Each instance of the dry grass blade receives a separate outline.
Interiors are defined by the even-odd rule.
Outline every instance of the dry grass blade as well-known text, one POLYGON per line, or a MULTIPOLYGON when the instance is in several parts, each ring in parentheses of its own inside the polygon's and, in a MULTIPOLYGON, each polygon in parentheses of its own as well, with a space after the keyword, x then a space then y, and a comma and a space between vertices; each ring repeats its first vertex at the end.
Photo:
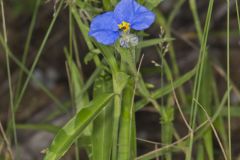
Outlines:
POLYGON ((0 130, 4 140, 7 146, 7 149, 12 160, 14 159, 13 156, 13 155, 10 144, 4 131, 1 121, 0 122, 0 130))
POLYGON ((171 144, 165 146, 156 150, 149 152, 143 155, 136 158, 136 160, 142 160, 146 158, 144 157, 151 157, 149 156, 154 157, 151 155, 158 155, 159 152, 163 151, 176 146, 177 145, 183 142, 189 138, 191 137, 189 136, 191 136, 198 131, 208 123, 208 120, 204 121, 203 123, 196 127, 196 129, 191 131, 192 132, 188 132, 190 133, 180 139, 176 141, 171 144))
POLYGON ((204 112, 211 127, 215 135, 221 149, 225 160, 228 160, 227 156, 221 141, 215 128, 210 117, 207 112, 201 104, 195 99, 194 100, 200 107, 204 112))
POLYGON ((183 119, 185 124, 190 132, 192 132, 192 129, 186 119, 180 105, 178 100, 174 89, 172 79, 171 81, 172 87, 174 100, 175 100, 177 107, 181 115, 182 119, 183 119))

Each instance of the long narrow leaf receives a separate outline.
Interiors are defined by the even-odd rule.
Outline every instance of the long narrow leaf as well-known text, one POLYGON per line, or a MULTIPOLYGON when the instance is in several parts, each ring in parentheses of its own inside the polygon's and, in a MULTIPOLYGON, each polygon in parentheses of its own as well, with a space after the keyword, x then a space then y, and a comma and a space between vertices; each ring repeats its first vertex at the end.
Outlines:
MULTIPOLYGON (((92 142, 93 160, 109 160, 111 155, 112 135, 113 115, 113 110, 112 101, 110 101, 107 105, 94 121, 93 123, 92 142)), ((106 75, 102 75, 104 76, 97 78, 94 85, 94 97, 110 90, 112 90, 112 84, 111 77, 106 75)))
POLYGON ((60 130, 56 136, 53 140, 45 157, 44 160, 57 160, 61 158, 68 150, 71 146, 74 141, 80 136, 83 130, 87 127, 89 123, 93 121, 96 117, 98 115, 113 96, 115 94, 109 94, 105 93, 96 98, 91 102, 89 103, 88 107, 86 107, 76 114, 73 118, 69 120, 67 124, 62 128, 60 130))
POLYGON ((135 137, 133 137, 133 133, 132 134, 133 129, 131 129, 136 127, 134 126, 133 125, 133 120, 134 116, 133 107, 132 101, 134 96, 134 85, 131 79, 130 81, 123 93, 122 112, 122 114, 120 120, 119 139, 120 139, 119 143, 118 152, 118 159, 120 160, 124 160, 135 159, 135 155, 134 152, 135 152, 134 148, 132 148, 134 142, 133 138, 135 139, 135 137))
MULTIPOLYGON (((180 86, 185 83, 192 78, 195 74, 196 70, 194 69, 190 71, 175 81, 174 80, 173 84, 174 89, 180 86)), ((161 88, 153 93, 151 94, 152 98, 156 99, 161 97, 172 92, 172 85, 170 84, 167 85, 162 88, 161 88)), ((136 105, 136 110, 138 110, 144 107, 149 101, 147 99, 143 99, 143 100, 138 101, 136 105)))

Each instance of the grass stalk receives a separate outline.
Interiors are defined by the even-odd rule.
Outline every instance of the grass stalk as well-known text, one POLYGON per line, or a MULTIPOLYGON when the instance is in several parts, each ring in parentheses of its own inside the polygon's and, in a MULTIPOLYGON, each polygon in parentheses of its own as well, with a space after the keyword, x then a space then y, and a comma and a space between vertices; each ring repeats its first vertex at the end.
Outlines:
MULTIPOLYGON (((209 3, 207 15, 206 19, 205 26, 203 34, 201 41, 200 56, 199 60, 197 64, 197 71, 194 83, 193 96, 194 99, 199 100, 200 89, 201 87, 201 83, 203 71, 207 50, 206 46, 207 44, 208 35, 210 26, 212 12, 214 1, 215 0, 210 0, 209 3)), ((192 129, 194 130, 196 121, 197 111, 197 104, 192 100, 191 110, 190 117, 190 124, 192 129)), ((195 135, 191 134, 190 139, 189 149, 186 156, 186 160, 190 160, 192 159, 191 155, 192 157, 193 142, 194 136, 195 135)))
MULTIPOLYGON (((51 91, 38 80, 36 79, 32 76, 30 77, 35 81, 36 81, 37 84, 48 97, 54 101, 54 102, 61 111, 66 112, 67 110, 66 111, 66 106, 60 102, 56 96, 51 93, 51 91)), ((4 39, 2 35, 0 35, 0 41, 1 45, 5 48, 6 47, 8 56, 15 62, 17 66, 21 68, 25 74, 29 75, 30 71, 23 65, 21 61, 17 59, 17 58, 11 51, 7 45, 4 41, 4 39)))
MULTIPOLYGON (((11 71, 9 58, 8 53, 8 51, 6 47, 4 47, 6 57, 7 73, 8 79, 9 95, 10 104, 11 116, 11 122, 12 128, 11 128, 13 132, 14 143, 16 148, 16 158, 18 155, 18 142, 17 137, 16 124, 15 120, 14 103, 14 97, 13 93, 12 82, 11 71)), ((1 0, 1 9, 3 30, 4 40, 7 45, 8 42, 6 26, 5 16, 3 0, 1 0)))
POLYGON ((44 48, 46 44, 50 34, 52 30, 56 20, 59 14, 61 9, 64 2, 65 1, 61 0, 57 9, 53 16, 53 18, 46 33, 44 38, 36 55, 33 63, 28 76, 24 84, 23 85, 21 92, 19 93, 19 97, 17 99, 15 104, 14 105, 14 110, 15 112, 18 108, 24 95, 24 94, 29 83, 32 75, 37 64, 39 60, 44 48))
POLYGON ((118 141, 119 129, 119 120, 121 113, 121 93, 119 93, 116 86, 119 85, 116 82, 115 78, 113 78, 113 88, 114 92, 116 95, 114 97, 114 117, 113 132, 113 136, 112 153, 112 159, 117 160, 118 141))
POLYGON ((4 140, 6 144, 7 148, 8 151, 11 159, 13 160, 14 159, 12 151, 10 142, 9 141, 5 132, 1 121, 0 122, 0 133, 1 133, 4 140))
MULTIPOLYGON (((35 26, 36 20, 37 15, 41 0, 37 0, 35 6, 31 22, 29 28, 28 32, 27 37, 24 48, 22 60, 22 64, 24 65, 26 64, 27 56, 28 55, 31 41, 33 32, 35 26)), ((23 79, 23 75, 24 71, 20 68, 19 79, 17 85, 16 93, 15 94, 15 98, 17 98, 18 97, 21 90, 21 87, 23 79)))
POLYGON ((237 15, 238 29, 240 35, 240 15, 239 11, 238 0, 234 1, 236 2, 236 9, 237 15))
POLYGON ((231 100, 229 89, 230 91, 230 0, 227 0, 227 36, 226 34, 227 42, 227 83, 228 97, 227 101, 228 115, 228 146, 229 152, 228 150, 229 156, 229 160, 233 159, 232 158, 232 152, 231 135, 231 115, 230 100, 231 100))

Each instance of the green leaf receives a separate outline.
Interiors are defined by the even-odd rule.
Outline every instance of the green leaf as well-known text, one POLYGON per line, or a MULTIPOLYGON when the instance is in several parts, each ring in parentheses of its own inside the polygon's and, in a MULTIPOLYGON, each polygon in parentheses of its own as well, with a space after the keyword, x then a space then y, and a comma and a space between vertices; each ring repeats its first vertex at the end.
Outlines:
MULTIPOLYGON (((111 100, 94 121, 93 124, 92 140, 93 160, 109 160, 111 155, 112 136, 113 116, 113 109, 112 102, 111 100)), ((112 83, 110 75, 106 75, 105 74, 97 79, 96 80, 94 86, 94 97, 98 95, 101 95, 112 90, 112 83)))
MULTIPOLYGON (((203 105, 210 116, 212 115, 211 112, 212 108, 213 109, 212 105, 213 89, 211 89, 213 80, 211 66, 208 58, 206 58, 206 62, 203 69, 203 77, 204 77, 201 81, 201 86, 200 90, 199 103, 203 105)), ((199 144, 199 145, 203 145, 204 143, 206 150, 206 155, 208 155, 208 159, 211 160, 215 159, 214 158, 213 152, 214 154, 213 147, 213 137, 212 132, 213 131, 209 130, 203 135, 203 144, 199 144)), ((198 117, 199 123, 205 122, 203 121, 207 120, 204 112, 200 112, 198 113, 198 117)), ((198 153, 201 154, 201 153, 202 152, 198 153)))
MULTIPOLYGON (((73 61, 70 55, 70 53, 67 58, 68 62, 68 66, 70 74, 70 84, 69 82, 72 91, 73 97, 74 105, 76 108, 76 112, 78 112, 85 107, 86 107, 89 102, 89 98, 88 97, 87 92, 84 94, 82 94, 84 83, 82 73, 75 63, 73 61)), ((88 127, 84 130, 83 135, 84 136, 90 136, 92 131, 92 125, 88 125, 88 127)))
POLYGON ((120 119, 119 139, 118 152, 118 159, 120 160, 124 160, 135 159, 135 149, 134 147, 136 142, 135 131, 134 131, 136 127, 134 122, 135 114, 133 107, 134 107, 132 101, 133 103, 134 93, 134 85, 133 80, 130 80, 123 92, 122 112, 120 119))
POLYGON ((83 89, 84 84, 82 74, 77 66, 73 61, 69 55, 68 58, 68 62, 69 70, 70 74, 71 86, 73 93, 74 99, 74 103, 78 112, 79 111, 83 108, 82 107, 86 106, 87 103, 88 105, 89 99, 88 101, 88 97, 85 93, 84 95, 81 94, 83 89))
POLYGON ((138 45, 139 48, 143 48, 152 46, 156 45, 160 43, 172 41, 175 39, 171 38, 156 38, 154 39, 146 40, 144 41, 140 41, 138 45))
POLYGON ((53 140, 44 158, 44 160, 57 160, 61 158, 68 150, 71 146, 74 141, 79 137, 84 130, 96 117, 98 115, 113 96, 115 94, 109 94, 105 93, 97 97, 92 101, 89 103, 87 107, 83 107, 83 109, 79 112, 71 119, 70 119, 64 127, 60 129, 56 136, 53 140))
MULTIPOLYGON (((172 92, 173 87, 174 89, 180 86, 185 83, 189 80, 195 75, 196 70, 194 67, 194 69, 190 71, 175 81, 174 80, 173 84, 169 84, 165 86, 164 87, 159 89, 152 93, 151 98, 156 99, 157 99, 172 92)), ((149 101, 147 99, 143 99, 143 100, 138 101, 136 105, 136 110, 138 110, 144 107, 149 101)))
POLYGON ((115 94, 117 94, 114 97, 114 115, 113 128, 113 132, 112 155, 112 159, 116 160, 117 158, 118 139, 119 129, 119 121, 121 113, 121 103, 122 91, 126 85, 129 77, 126 73, 122 72, 113 72, 113 89, 115 94))

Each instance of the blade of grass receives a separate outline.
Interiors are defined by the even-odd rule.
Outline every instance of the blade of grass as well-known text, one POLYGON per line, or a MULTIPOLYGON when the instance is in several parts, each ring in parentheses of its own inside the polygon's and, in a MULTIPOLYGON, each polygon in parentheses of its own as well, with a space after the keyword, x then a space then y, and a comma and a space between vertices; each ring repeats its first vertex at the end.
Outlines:
POLYGON ((18 111, 17 110, 20 104, 25 92, 30 80, 36 66, 39 60, 45 46, 50 34, 52 30, 56 20, 59 14, 62 7, 64 1, 62 0, 59 3, 59 5, 56 11, 53 16, 53 18, 46 33, 42 42, 38 51, 36 55, 33 63, 28 76, 24 84, 23 85, 23 86, 20 93, 19 92, 19 96, 16 101, 14 105, 14 111, 18 111))
MULTIPOLYGON (((195 67, 194 69, 193 69, 173 82, 173 84, 174 89, 175 89, 185 83, 189 80, 195 75, 196 71, 195 67)), ((169 84, 165 86, 164 87, 157 90, 152 93, 150 97, 154 98, 152 99, 157 99, 163 96, 172 92, 172 85, 170 84, 169 84)), ((142 108, 147 104, 149 103, 149 99, 143 99, 136 102, 136 111, 141 109, 142 108)))
MULTIPOLYGON (((103 69, 100 67, 96 68, 95 70, 89 78, 84 85, 82 89, 79 93, 80 94, 76 95, 76 99, 79 99, 79 97, 82 97, 88 90, 93 84, 95 80, 99 75, 103 69)), ((69 103, 65 105, 67 106, 71 105, 69 104, 69 103)))
POLYGON ((199 160, 203 160, 205 157, 205 155, 204 148, 201 142, 198 143, 201 143, 201 145, 198 145, 197 147, 198 155, 197 153, 197 158, 195 159, 199 160))
MULTIPOLYGON (((213 76, 212 69, 210 65, 209 59, 210 58, 206 57, 206 62, 203 69, 203 73, 202 77, 204 77, 201 81, 201 85, 199 97, 199 103, 200 103, 205 106, 207 112, 210 114, 214 111, 212 105, 213 94, 212 91, 214 90, 210 90, 208 89, 212 87, 212 84, 208 82, 211 82, 213 81, 213 76), (205 91, 209 90, 208 91, 208 92, 205 91)), ((197 145, 203 145, 204 143, 205 148, 206 148, 204 152, 206 152, 205 154, 207 155, 209 160, 213 160, 214 158, 214 152, 213 148, 214 148, 213 144, 212 131, 210 130, 203 135, 203 144, 201 143, 197 145)), ((198 114, 198 119, 200 123, 205 121, 206 120, 206 116, 205 113, 201 112, 199 113, 198 114)), ((199 153, 202 154, 202 152, 199 153)))
MULTIPOLYGON (((38 80, 32 76, 31 77, 37 84, 40 88, 41 89, 50 97, 48 98, 51 98, 60 109, 62 111, 66 112, 67 110, 65 106, 66 105, 64 105, 55 97, 56 96, 52 94, 46 86, 45 86, 38 80)), ((19 61, 13 53, 12 53, 7 45, 4 41, 2 36, 0 33, 0 42, 3 47, 7 49, 7 53, 5 54, 8 54, 11 59, 16 63, 18 67, 20 67, 22 71, 24 71, 25 74, 30 75, 30 71, 22 64, 20 60, 19 61)))
MULTIPOLYGON (((36 19, 41 0, 37 0, 35 3, 35 7, 34 9, 32 18, 28 32, 27 37, 24 48, 22 60, 22 64, 25 65, 27 58, 27 56, 28 54, 31 41, 34 28, 36 21, 36 19)), ((19 95, 20 92, 23 79, 23 73, 24 71, 20 68, 21 69, 19 75, 18 84, 17 82, 17 87, 15 95, 15 101, 16 99, 19 95)))
MULTIPOLYGON (((171 149, 177 145, 181 144, 182 143, 186 145, 188 145, 191 137, 191 135, 196 134, 195 139, 196 140, 197 140, 202 137, 202 136, 205 132, 205 131, 209 129, 210 125, 211 124, 207 123, 209 121, 202 122, 199 126, 195 127, 195 130, 193 130, 185 136, 180 139, 176 141, 171 144, 165 146, 156 150, 152 151, 138 157, 137 156, 137 160, 150 160, 156 157, 164 154, 168 151, 172 151, 169 149, 171 149)), ((211 121, 212 121, 212 123, 218 118, 221 113, 225 103, 226 103, 227 99, 227 94, 228 96, 227 90, 226 92, 217 111, 216 111, 212 117, 213 117, 211 121)), ((231 87, 230 90, 231 92, 231 87)))
POLYGON ((80 60, 80 53, 78 47, 78 43, 76 37, 76 32, 74 26, 72 30, 73 34, 72 32, 73 38, 73 48, 75 55, 75 57, 78 68, 82 70, 82 66, 80 60))
POLYGON ((132 154, 132 138, 132 127, 136 127, 132 125, 133 118, 132 114, 131 109, 132 111, 132 100, 134 96, 134 86, 133 81, 134 80, 130 79, 127 86, 126 87, 123 92, 122 103, 122 111, 120 121, 119 137, 118 154, 118 158, 119 160, 123 160, 136 159, 132 156, 135 154, 132 154))
POLYGON ((76 106, 76 110, 77 112, 81 110, 82 108, 80 107, 87 105, 85 104, 89 103, 89 98, 87 94, 83 94, 81 95, 82 90, 84 85, 82 74, 79 70, 76 64, 72 60, 70 55, 67 55, 68 68, 70 73, 70 81, 72 86, 71 87, 73 92, 74 106, 76 106))
MULTIPOLYGON (((8 80, 9 94, 10 107, 11 113, 11 118, 10 122, 12 122, 11 124, 12 128, 11 129, 13 132, 13 136, 16 149, 16 156, 18 156, 18 143, 16 127, 14 107, 14 99, 11 76, 11 71, 9 57, 8 51, 6 47, 4 47, 6 59, 7 71, 8 80)), ((2 22, 3 28, 4 40, 7 45, 8 42, 6 26, 5 16, 3 0, 1 0, 1 6, 2 22)))
POLYGON ((237 15, 238 29, 240 35, 240 17, 238 4, 238 0, 235 0, 236 4, 236 9, 237 15))
MULTIPOLYGON (((206 106, 208 111, 212 110, 211 109, 211 104, 210 99, 211 101, 211 96, 209 95, 213 95, 211 93, 212 90, 206 93, 206 90, 210 87, 211 89, 211 86, 207 86, 211 83, 208 83, 212 80, 211 79, 207 80, 207 79, 209 76, 209 74, 206 74, 206 71, 205 71, 205 75, 202 84, 203 87, 201 87, 200 92, 200 102, 205 104, 203 105, 206 106)), ((201 25, 199 20, 199 16, 197 10, 196 0, 189 0, 189 2, 195 25, 195 27, 197 31, 199 42, 201 42, 203 34, 202 31, 201 25)), ((203 138, 204 140, 204 142, 209 159, 213 159, 213 147, 212 140, 211 131, 208 132, 207 131, 203 138)), ((199 119, 202 121, 205 119, 203 115, 200 113, 199 119)), ((209 70, 209 67, 205 66, 205 70, 207 70, 209 70)), ((201 145, 200 143, 199 145, 201 145)))
MULTIPOLYGON (((77 66, 73 61, 72 57, 72 53, 67 53, 67 67, 69 83, 70 88, 71 92, 72 101, 72 105, 75 106, 75 111, 78 112, 82 109, 83 109, 82 107, 87 105, 89 103, 89 99, 88 94, 84 94, 81 96, 77 96, 81 93, 84 83, 82 75, 82 73, 77 66)), ((82 136, 89 136, 91 135, 92 125, 88 125, 84 131, 83 130, 82 136)), ((79 158, 79 149, 77 143, 78 145, 78 140, 76 140, 75 145, 75 159, 78 160, 79 158)))
POLYGON ((189 0, 190 7, 194 20, 195 26, 197 31, 199 42, 201 42, 202 36, 202 30, 198 14, 197 9, 196 0, 189 0))
POLYGON ((227 82, 228 98, 227 102, 228 112, 228 147, 229 151, 228 152, 229 156, 229 160, 232 160, 232 151, 231 134, 231 114, 230 103, 231 99, 229 90, 230 90, 230 0, 227 0, 227 33, 226 37, 227 41, 227 82))
POLYGON ((117 160, 118 155, 117 154, 118 149, 119 131, 119 122, 121 114, 122 102, 121 103, 122 95, 122 91, 126 85, 128 80, 129 76, 123 72, 116 72, 115 74, 113 70, 113 89, 115 94, 117 94, 114 97, 114 115, 113 132, 113 136, 112 153, 112 159, 113 159, 117 160))
MULTIPOLYGON (((92 155, 92 159, 95 160, 110 160, 111 154, 112 139, 113 119, 113 103, 114 102, 110 101, 100 114, 97 117, 93 122, 92 143, 92 151, 93 149, 92 155)), ((102 73, 102 76, 95 80, 94 89, 94 97, 95 97, 102 94, 103 93, 108 92, 112 90, 112 84, 111 77, 105 73, 102 73)))
POLYGON ((74 25, 73 22, 73 16, 72 16, 70 7, 68 8, 69 10, 69 51, 70 55, 69 55, 72 59, 73 51, 73 28, 74 30, 73 25, 74 25))
MULTIPOLYGON (((221 114, 222 113, 225 106, 224 107, 225 103, 226 105, 228 92, 226 91, 221 101, 221 102, 218 107, 216 111, 215 111, 213 116, 212 117, 212 122, 214 123, 221 114)), ((195 139, 196 140, 197 140, 203 137, 203 134, 205 134, 206 130, 207 132, 210 126, 209 124, 207 125, 200 131, 196 134, 195 139)))
POLYGON ((6 134, 2 125, 2 123, 0 120, 0 131, 5 142, 7 146, 7 149, 9 153, 11 159, 15 159, 13 157, 13 155, 10 142, 9 141, 6 134))
POLYGON ((212 129, 215 135, 221 149, 225 160, 227 160, 227 156, 224 149, 221 141, 215 128, 213 124, 211 119, 206 110, 200 103, 196 101, 196 102, 201 108, 204 112, 212 129))
MULTIPOLYGON (((182 143, 183 143, 189 139, 192 133, 190 133, 180 139, 176 141, 171 144, 165 146, 155 150, 147 153, 136 158, 136 160, 151 160, 164 154, 166 154, 166 152, 171 151, 175 151, 174 149, 176 145, 178 145, 182 143)), ((203 123, 197 127, 196 127, 195 131, 192 132, 196 132, 199 131, 204 125, 205 127, 206 122, 204 123, 203 123)), ((179 149, 176 150, 179 151, 179 149)))
POLYGON ((85 107, 66 123, 64 127, 61 128, 58 132, 56 136, 53 140, 44 158, 44 160, 57 160, 61 158, 68 150, 74 141, 80 136, 83 131, 96 117, 102 110, 105 106, 111 99, 113 96, 113 94, 102 94, 89 103, 89 105, 85 107))
MULTIPOLYGON (((202 76, 203 72, 204 65, 207 52, 207 48, 206 48, 209 30, 211 19, 212 12, 214 1, 215 0, 210 0, 209 3, 206 20, 203 35, 201 41, 200 56, 199 60, 197 64, 197 72, 195 77, 193 93, 193 98, 196 98, 194 99, 199 100, 199 96, 201 85, 202 76)), ((196 116, 197 110, 196 103, 192 100, 191 110, 190 117, 190 124, 192 129, 194 130, 195 126, 196 116)), ((187 153, 186 158, 186 160, 190 160, 192 159, 191 155, 192 157, 193 138, 194 135, 191 135, 190 139, 189 150, 187 153)))
POLYGON ((173 41, 175 39, 171 38, 163 38, 165 39, 161 38, 157 38, 148 40, 140 41, 138 45, 139 48, 143 48, 152 46, 156 45, 160 43, 173 41))
MULTIPOLYGON (((136 155, 136 133, 135 118, 134 99, 137 87, 137 84, 138 76, 134 76, 136 77, 129 78, 128 83, 126 87, 123 92, 122 109, 122 115, 120 119, 120 124, 119 137, 120 141, 119 142, 118 155, 118 159, 120 160, 124 160, 135 159, 136 155)), ((136 75, 138 75, 139 74, 144 55, 143 54, 140 60, 136 75)), ((129 53, 133 55, 135 54, 131 53, 129 53)))
MULTIPOLYGON (((71 12, 70 7, 68 8, 69 20, 69 54, 67 54, 68 60, 68 66, 66 63, 66 68, 68 72, 68 80, 70 88, 71 94, 71 101, 73 106, 76 106, 76 110, 79 111, 79 107, 77 107, 76 99, 75 99, 74 94, 76 97, 76 95, 74 91, 75 89, 74 84, 76 83, 73 83, 75 78, 72 76, 75 74, 71 72, 73 72, 72 65, 73 48, 73 29, 74 23, 73 25, 73 20, 71 12), (75 100, 75 104, 74 101, 74 99, 75 100)), ((78 140, 76 140, 75 145, 75 159, 78 160, 79 160, 79 151, 78 140)), ((81 84, 81 82, 78 83, 81 84)), ((76 85, 78 84, 77 82, 76 85)), ((77 81, 77 78, 76 79, 77 81)))
MULTIPOLYGON (((215 123, 214 124, 220 135, 222 140, 223 140, 224 147, 227 148, 228 146, 227 134, 225 128, 224 122, 224 118, 223 116, 225 115, 220 114, 222 115, 217 118, 215 123)), ((213 108, 217 110, 218 106, 220 106, 220 99, 217 87, 217 82, 215 78, 212 82, 213 95, 214 99, 214 105, 215 103, 216 107, 213 108)), ((222 113, 224 113, 223 111, 222 113)), ((224 108, 223 109, 224 111, 224 108)), ((227 111, 226 112, 227 114, 227 111)))

